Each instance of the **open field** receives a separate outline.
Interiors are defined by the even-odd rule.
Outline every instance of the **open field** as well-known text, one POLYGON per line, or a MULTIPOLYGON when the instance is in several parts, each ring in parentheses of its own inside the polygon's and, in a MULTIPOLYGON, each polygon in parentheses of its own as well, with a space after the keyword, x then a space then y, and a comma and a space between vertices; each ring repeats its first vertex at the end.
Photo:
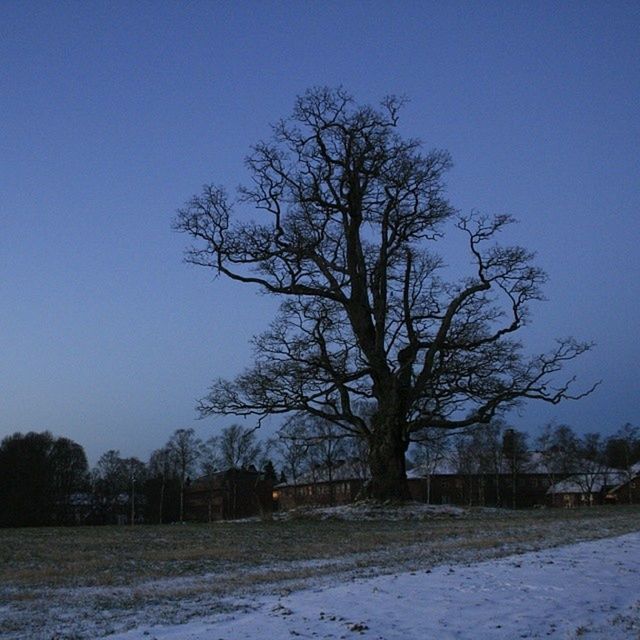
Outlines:
POLYGON ((201 616, 181 625, 144 625, 109 638, 113 640, 254 640, 295 638, 301 640, 471 640, 636 640, 640 637, 640 536, 639 532, 462 565, 441 565, 432 569, 389 574, 355 580, 337 581, 330 585, 283 594, 253 596, 249 606, 236 612, 201 616))
POLYGON ((516 511, 468 510, 458 516, 442 515, 420 520, 381 520, 352 521, 301 519, 284 522, 253 522, 127 527, 16 529, 0 531, 0 638, 93 638, 150 621, 179 622, 197 616, 237 607, 236 596, 254 593, 278 593, 309 585, 400 570, 424 569, 443 564, 475 562, 482 559, 626 533, 640 530, 640 507, 607 507, 568 511, 560 510, 516 511))

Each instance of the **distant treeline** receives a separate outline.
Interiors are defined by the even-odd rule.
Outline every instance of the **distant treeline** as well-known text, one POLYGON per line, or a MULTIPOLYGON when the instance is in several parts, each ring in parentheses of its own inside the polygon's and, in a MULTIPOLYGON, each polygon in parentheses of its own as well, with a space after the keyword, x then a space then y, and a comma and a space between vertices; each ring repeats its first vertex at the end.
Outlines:
POLYGON ((220 437, 203 442, 196 437, 193 429, 178 429, 163 447, 153 452, 146 463, 134 457, 122 458, 119 451, 111 450, 102 455, 93 469, 89 468, 83 447, 67 438, 56 438, 50 432, 17 434, 5 438, 0 444, 0 526, 23 526, 175 522, 182 520, 184 491, 196 475, 211 473, 223 468, 259 466, 276 480, 273 465, 264 456, 264 449, 251 431, 235 424, 223 430, 220 437))
MULTIPOLYGON (((275 438, 263 442, 258 440, 254 431, 235 424, 221 430, 221 434, 206 441, 199 440, 193 429, 177 429, 161 448, 154 451, 146 463, 134 457, 123 458, 119 451, 111 450, 102 455, 94 468, 90 469, 82 446, 65 437, 57 438, 48 432, 15 433, 0 442, 0 526, 26 526, 92 524, 163 523, 183 520, 185 491, 196 477, 230 469, 257 469, 272 481, 295 483, 321 469, 331 477, 331 468, 338 468, 345 460, 362 465, 362 477, 366 477, 368 451, 365 443, 355 438, 347 438, 331 424, 324 421, 297 416, 284 424, 275 438)), ((550 474, 565 477, 583 470, 587 460, 591 470, 609 468, 628 470, 640 460, 640 430, 628 423, 606 438, 595 432, 579 436, 568 425, 546 425, 534 439, 497 419, 490 424, 456 433, 432 429, 422 431, 409 450, 408 466, 418 466, 433 472, 445 460, 460 474, 490 473, 507 461, 515 474, 528 451, 536 451, 550 474)))

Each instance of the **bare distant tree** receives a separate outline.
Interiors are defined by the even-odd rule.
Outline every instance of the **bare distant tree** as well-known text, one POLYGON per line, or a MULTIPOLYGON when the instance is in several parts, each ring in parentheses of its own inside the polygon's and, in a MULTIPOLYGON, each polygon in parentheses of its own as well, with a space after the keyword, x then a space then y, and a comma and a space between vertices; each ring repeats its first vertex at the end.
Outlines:
POLYGON ((133 526, 139 516, 138 504, 142 495, 142 490, 147 474, 147 468, 145 464, 137 458, 131 457, 122 460, 123 470, 127 480, 127 491, 129 498, 129 523, 133 526))
POLYGON ((560 425, 547 425, 537 439, 537 443, 552 482, 561 477, 576 485, 591 505, 595 494, 610 482, 614 480, 611 469, 607 466, 607 442, 599 433, 587 433, 579 438, 570 426, 562 424, 560 425))
POLYGON ((92 478, 94 486, 94 492, 102 502, 110 504, 114 502, 118 495, 127 491, 128 485, 128 477, 124 462, 120 454, 119 450, 109 450, 101 456, 92 472, 92 478))
POLYGON ((599 433, 587 433, 579 440, 578 451, 579 460, 578 464, 579 472, 572 477, 588 500, 590 506, 594 505, 594 496, 601 491, 614 479, 606 463, 606 443, 599 433))
POLYGON ((432 477, 437 471, 441 464, 447 460, 451 452, 452 442, 451 438, 449 437, 450 433, 439 429, 430 429, 428 428, 415 435, 413 440, 415 444, 413 450, 412 463, 419 468, 426 478, 427 490, 426 499, 429 504, 431 500, 431 481, 432 477))
MULTIPOLYGON (((56 438, 53 442, 49 455, 48 471, 51 475, 51 488, 58 506, 57 519, 59 523, 65 523, 69 521, 69 515, 64 513, 67 509, 75 492, 86 491, 89 487, 89 473, 87 459, 82 446, 67 438, 56 438)), ((12 470, 8 467, 3 467, 4 473, 11 474, 12 470)))
POLYGON ((222 469, 246 469, 252 466, 259 466, 263 448, 262 444, 257 439, 255 433, 255 429, 249 429, 237 424, 234 424, 223 429, 217 441, 218 459, 222 469))
POLYGON ((535 441, 551 484, 555 483, 559 477, 566 477, 578 472, 580 463, 580 444, 579 439, 569 425, 562 424, 558 425, 547 424, 535 441))
POLYGON ((404 457, 412 434, 426 428, 455 429, 485 423, 525 398, 554 403, 588 394, 570 391, 573 380, 558 381, 555 376, 564 364, 590 349, 590 344, 561 339, 549 353, 529 358, 512 335, 526 323, 529 302, 540 300, 545 274, 532 263, 533 253, 521 247, 495 245, 496 236, 513 220, 507 216, 459 215, 444 196, 444 174, 452 163, 444 151, 423 152, 419 141, 398 135, 398 115, 403 101, 390 96, 377 108, 359 105, 343 90, 311 89, 297 100, 292 117, 276 124, 272 141, 258 143, 247 161, 252 183, 240 190, 238 203, 255 207, 263 217, 259 222, 232 221, 233 206, 224 189, 208 185, 177 214, 174 227, 194 238, 185 260, 242 283, 255 285, 282 300, 280 313, 268 331, 255 339, 255 366, 232 381, 217 380, 199 406, 201 414, 264 415, 303 411, 332 423, 346 434, 367 439, 372 495, 379 499, 409 497, 404 457), (451 221, 450 230, 465 240, 473 267, 466 278, 446 281, 445 260, 434 251, 451 221), (376 407, 371 420, 365 420, 354 408, 364 399, 376 407))
POLYGON ((197 467, 197 462, 201 454, 202 441, 195 436, 195 431, 191 428, 189 429, 180 429, 176 430, 169 440, 166 446, 170 452, 177 470, 180 484, 179 520, 183 523, 184 517, 184 492, 187 479, 194 472, 197 467))
POLYGON ((222 469, 222 465, 220 457, 219 444, 219 438, 214 436, 210 438, 202 444, 201 453, 199 460, 199 465, 201 470, 204 475, 211 475, 222 469))
POLYGON ((204 476, 204 481, 208 491, 207 500, 208 522, 213 521, 213 509, 215 494, 219 487, 216 475, 221 469, 222 465, 220 457, 219 446, 219 437, 211 437, 201 446, 201 455, 199 459, 199 466, 201 471, 204 476))
POLYGON ((433 470, 438 466, 438 463, 445 459, 451 447, 451 432, 435 429, 428 428, 423 430, 412 438, 412 441, 415 445, 413 449, 412 463, 416 466, 427 467, 433 470))
POLYGON ((298 481, 299 476, 308 469, 309 463, 309 458, 310 438, 304 423, 295 416, 290 419, 280 428, 274 441, 273 446, 281 462, 288 482, 295 485, 298 481))
POLYGON ((633 497, 631 481, 634 475, 634 465, 640 461, 640 429, 630 423, 626 423, 609 438, 606 443, 606 451, 607 465, 614 468, 620 469, 624 472, 627 485, 628 492, 626 497, 629 503, 632 503, 633 497))
MULTIPOLYGON (((471 446, 475 449, 480 471, 485 478, 485 474, 493 477, 495 488, 495 501, 497 505, 503 505, 503 498, 501 477, 505 470, 505 454, 504 439, 505 433, 509 428, 502 419, 497 418, 473 431, 471 439, 471 446)), ((517 469, 516 465, 509 463, 513 473, 517 469)), ((512 492, 513 490, 513 480, 516 478, 512 478, 512 492)))
POLYGON ((370 475, 368 461, 369 456, 368 443, 366 439, 359 437, 349 437, 343 439, 343 448, 346 460, 348 460, 353 476, 364 481, 368 480, 370 475))
POLYGON ((524 470, 529 461, 528 438, 527 434, 512 428, 505 428, 503 435, 503 458, 511 476, 511 505, 514 510, 517 506, 518 486, 518 479, 524 470))
POLYGON ((467 431, 463 431, 454 434, 452 438, 452 460, 458 474, 464 477, 465 481, 465 490, 466 498, 470 505, 474 503, 473 486, 473 477, 480 473, 480 462, 477 455, 473 440, 467 431))
POLYGON ((347 454, 347 444, 348 436, 332 422, 313 416, 301 416, 297 419, 304 420, 308 436, 309 448, 309 462, 311 474, 315 481, 322 482, 328 482, 330 504, 335 504, 335 488, 333 483, 337 469, 346 462, 347 454))
POLYGON ((151 453, 148 465, 149 476, 159 479, 158 523, 162 525, 164 514, 164 507, 167 484, 170 479, 177 477, 176 462, 171 450, 167 445, 151 453))

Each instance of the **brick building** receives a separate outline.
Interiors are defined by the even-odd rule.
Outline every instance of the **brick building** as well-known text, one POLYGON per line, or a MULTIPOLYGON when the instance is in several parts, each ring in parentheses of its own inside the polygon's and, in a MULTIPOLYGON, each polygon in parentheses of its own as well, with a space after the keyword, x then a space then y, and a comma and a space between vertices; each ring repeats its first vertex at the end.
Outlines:
POLYGON ((273 482, 254 468, 248 469, 230 469, 200 477, 194 481, 185 489, 185 517, 189 520, 205 522, 268 515, 273 511, 273 482))

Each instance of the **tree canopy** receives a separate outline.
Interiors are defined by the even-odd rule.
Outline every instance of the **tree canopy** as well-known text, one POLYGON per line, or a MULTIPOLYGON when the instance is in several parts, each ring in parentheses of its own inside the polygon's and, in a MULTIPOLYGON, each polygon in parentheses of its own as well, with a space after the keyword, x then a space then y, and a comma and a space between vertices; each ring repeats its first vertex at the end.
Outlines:
POLYGON ((16 433, 3 439, 0 443, 0 526, 22 526, 66 524, 73 520, 69 509, 71 495, 88 488, 88 465, 84 450, 80 445, 67 438, 55 438, 50 432, 30 433, 16 433))

